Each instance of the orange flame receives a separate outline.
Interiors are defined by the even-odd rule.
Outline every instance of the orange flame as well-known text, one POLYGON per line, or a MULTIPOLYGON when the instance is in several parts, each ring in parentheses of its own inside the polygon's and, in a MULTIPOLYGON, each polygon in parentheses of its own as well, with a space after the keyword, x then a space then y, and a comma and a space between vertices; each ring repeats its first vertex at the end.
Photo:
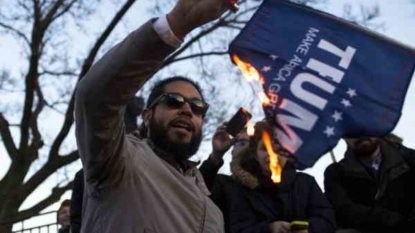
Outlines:
POLYGON ((248 136, 253 136, 255 134, 255 130, 254 125, 250 119, 247 123, 247 132, 248 136))
MULTIPOLYGON (((240 69, 245 79, 249 82, 257 81, 258 82, 262 85, 264 84, 264 80, 263 78, 257 70, 250 64, 241 60, 237 55, 233 55, 233 57, 232 57, 234 61, 240 69)), ((263 91, 259 91, 258 94, 261 102, 263 106, 268 106, 272 103, 268 97, 263 91)))
POLYGON ((270 160, 270 164, 269 166, 272 173, 272 174, 271 178, 274 183, 280 183, 281 181, 281 177, 282 169, 279 163, 278 156, 278 154, 274 152, 272 145, 272 141, 270 136, 267 132, 263 132, 262 137, 262 139, 268 153, 270 160))
POLYGON ((240 69, 243 75, 248 82, 255 81, 261 81, 261 76, 257 70, 251 65, 248 63, 241 60, 237 55, 233 55, 233 60, 240 69))
POLYGON ((245 107, 241 107, 242 111, 245 113, 249 113, 249 112, 245 107))
POLYGON ((264 92, 261 92, 258 94, 261 102, 263 106, 269 106, 271 103, 270 99, 268 97, 264 92))

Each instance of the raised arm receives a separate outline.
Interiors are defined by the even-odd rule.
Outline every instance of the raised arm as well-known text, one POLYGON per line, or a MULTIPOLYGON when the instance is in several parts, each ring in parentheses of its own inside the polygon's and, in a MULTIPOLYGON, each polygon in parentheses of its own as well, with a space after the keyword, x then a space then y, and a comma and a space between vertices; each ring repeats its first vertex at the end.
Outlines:
POLYGON ((155 31, 152 22, 148 22, 132 33, 120 43, 113 48, 94 65, 77 86, 75 115, 76 119, 76 133, 78 148, 80 152, 88 182, 100 182, 102 177, 109 177, 107 173, 119 174, 123 169, 123 158, 118 156, 125 149, 123 119, 126 102, 133 98, 135 94, 143 85, 158 69, 167 55, 174 50, 161 39, 155 31))
POLYGON ((149 21, 126 37, 123 41, 110 50, 94 65, 80 82, 77 87, 75 112, 76 122, 76 134, 78 147, 84 167, 87 183, 97 185, 102 184, 103 179, 111 181, 119 179, 125 170, 125 157, 129 155, 130 151, 128 143, 124 138, 123 116, 126 102, 134 97, 135 93, 142 87, 144 83, 156 73, 166 57, 173 51, 174 47, 165 42, 175 41, 171 37, 178 37, 179 41, 188 33, 195 28, 220 16, 224 11, 224 0, 179 0, 173 10, 168 14, 166 18, 162 17, 156 23, 149 21), (164 27, 159 25, 164 19, 164 27))

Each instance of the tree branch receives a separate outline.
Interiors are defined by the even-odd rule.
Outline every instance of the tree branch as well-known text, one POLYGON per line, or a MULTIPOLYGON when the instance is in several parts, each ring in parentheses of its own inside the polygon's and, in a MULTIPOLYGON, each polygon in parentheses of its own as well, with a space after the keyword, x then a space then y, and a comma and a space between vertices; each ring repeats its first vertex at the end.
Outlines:
POLYGON ((61 6, 63 4, 64 0, 57 0, 55 3, 47 13, 44 19, 41 20, 42 24, 42 26, 41 26, 43 31, 51 24, 54 16, 61 6))
POLYGON ((31 162, 38 158, 38 151, 44 144, 42 140, 42 137, 39 131, 37 122, 39 114, 41 113, 45 105, 45 102, 43 94, 41 89, 39 85, 37 85, 35 90, 38 98, 38 102, 31 119, 31 128, 33 137, 28 154, 29 156, 27 159, 31 162))
MULTIPOLYGON (((92 65, 97 55, 99 50, 107 39, 115 27, 133 4, 137 0, 128 0, 120 9, 116 14, 102 34, 97 40, 94 45, 87 57, 84 61, 80 75, 79 73, 78 81, 85 75, 92 65)), ((51 148, 49 156, 52 156, 58 154, 59 149, 64 140, 68 134, 71 127, 74 121, 73 112, 74 108, 75 90, 69 103, 68 108, 65 115, 65 120, 63 125, 58 135, 54 141, 51 148)))
POLYGON ((59 72, 47 70, 43 70, 45 71, 39 73, 40 76, 44 75, 59 76, 78 76, 79 74, 72 71, 63 71, 59 72))
POLYGON ((54 16, 52 17, 51 22, 52 22, 63 15, 64 14, 70 10, 73 5, 77 0, 74 0, 71 2, 67 5, 66 4, 66 8, 65 6, 62 11, 58 13, 54 16))
POLYGON ((0 27, 2 27, 12 32, 23 39, 27 44, 28 45, 30 45, 30 41, 29 40, 24 33, 23 33, 17 29, 0 21, 0 27))
POLYGON ((18 151, 12 137, 9 126, 10 126, 9 123, 5 118, 1 112, 0 115, 0 134, 2 138, 7 152, 12 160, 17 157, 18 151))
POLYGON ((164 67, 168 64, 171 64, 173 60, 182 53, 194 43, 196 42, 205 36, 209 34, 224 24, 222 23, 225 22, 222 18, 218 22, 209 28, 205 30, 203 30, 198 34, 192 38, 184 45, 179 49, 167 58, 164 63, 160 69, 164 67))
POLYGON ((67 191, 72 189, 73 185, 73 180, 66 185, 62 187, 56 187, 52 189, 52 193, 47 197, 32 207, 28 209, 19 212, 13 220, 13 222, 19 222, 34 216, 38 214, 44 209, 55 203, 60 200, 61 196, 67 191))
POLYGON ((164 66, 171 65, 173 63, 185 60, 190 59, 197 57, 212 56, 219 56, 228 54, 228 52, 226 51, 217 51, 215 52, 207 52, 197 53, 190 55, 174 59, 174 60, 169 61, 169 63, 165 62, 164 65, 164 66))
POLYGON ((32 121, 32 109, 34 102, 34 94, 37 84, 39 76, 38 70, 39 68, 39 63, 42 55, 41 50, 41 46, 44 33, 46 29, 42 28, 41 21, 41 11, 39 3, 37 0, 33 0, 34 13, 34 17, 32 29, 30 48, 30 54, 28 71, 25 78, 25 92, 23 112, 21 122, 20 135, 19 154, 22 160, 24 160, 26 155, 29 144, 30 132, 30 125, 32 121))
POLYGON ((58 169, 75 161, 79 158, 79 156, 78 151, 74 151, 69 154, 64 156, 53 156, 54 160, 48 160, 48 162, 39 170, 31 177, 29 179, 23 186, 23 190, 22 191, 23 195, 27 197, 30 194, 41 184, 51 175, 55 173, 58 169))

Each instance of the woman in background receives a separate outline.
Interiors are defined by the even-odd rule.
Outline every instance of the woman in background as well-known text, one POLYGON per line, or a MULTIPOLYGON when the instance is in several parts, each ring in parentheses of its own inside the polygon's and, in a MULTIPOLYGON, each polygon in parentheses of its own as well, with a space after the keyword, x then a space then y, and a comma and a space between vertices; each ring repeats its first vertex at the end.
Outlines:
POLYGON ((316 182, 312 176, 296 171, 293 163, 286 152, 274 142, 274 149, 279 155, 279 159, 282 169, 282 181, 278 184, 274 184, 270 178, 271 174, 269 166, 269 157, 262 139, 262 133, 266 132, 272 135, 272 128, 264 122, 258 122, 255 126, 255 135, 250 138, 249 145, 246 149, 240 152, 240 156, 236 156, 237 160, 232 162, 231 167, 233 176, 237 181, 234 189, 231 216, 231 227, 233 233, 284 233, 293 232, 297 233, 301 232, 316 233, 331 233, 335 231, 335 221, 333 209, 316 182), (308 228, 298 231, 290 230, 292 221, 305 221, 309 223, 308 228))

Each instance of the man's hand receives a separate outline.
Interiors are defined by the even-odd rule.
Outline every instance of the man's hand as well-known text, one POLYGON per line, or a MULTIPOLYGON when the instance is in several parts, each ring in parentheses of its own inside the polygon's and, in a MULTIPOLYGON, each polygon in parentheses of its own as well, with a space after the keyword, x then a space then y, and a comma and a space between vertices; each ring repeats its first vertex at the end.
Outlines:
POLYGON ((215 162, 215 163, 219 163, 224 155, 229 149, 233 144, 235 142, 235 138, 231 138, 230 133, 229 135, 226 131, 227 122, 223 122, 221 126, 218 127, 213 136, 212 141, 212 146, 213 150, 210 156, 211 160, 215 162))
POLYGON ((281 221, 276 221, 270 224, 271 232, 274 233, 289 233, 290 231, 290 226, 291 224, 287 222, 281 221))
POLYGON ((167 19, 171 29, 176 36, 181 40, 183 39, 185 35, 192 31, 194 29, 204 24, 214 20, 218 18, 228 9, 227 7, 226 0, 179 0, 171 12, 167 14, 167 19))

